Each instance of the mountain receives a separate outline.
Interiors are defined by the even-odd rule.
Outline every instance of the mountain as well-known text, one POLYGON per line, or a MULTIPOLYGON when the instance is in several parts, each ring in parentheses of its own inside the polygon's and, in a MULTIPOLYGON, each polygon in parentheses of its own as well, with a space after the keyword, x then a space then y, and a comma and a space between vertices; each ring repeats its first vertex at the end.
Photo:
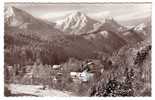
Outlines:
POLYGON ((134 27, 134 30, 138 32, 142 32, 144 36, 145 34, 146 36, 145 30, 144 32, 144 28, 147 26, 143 23, 140 24, 134 27))
MULTIPOLYGON (((128 27, 126 32, 123 33, 124 35, 127 35, 129 33, 132 32, 134 35, 137 35, 138 37, 135 37, 135 40, 137 38, 138 41, 138 37, 141 37, 139 39, 141 38, 141 40, 146 40, 146 39, 150 39, 151 40, 151 18, 150 17, 148 17, 142 20, 141 20, 141 22, 139 22, 139 24, 138 23, 136 25, 134 25, 132 27, 128 27)), ((130 39, 129 41, 131 41, 130 39)))
POLYGON ((145 17, 147 18, 143 19, 143 21, 142 21, 136 25, 135 26, 134 30, 137 31, 146 31, 147 34, 149 32, 150 34, 151 30, 151 17, 145 17))
POLYGON ((25 11, 22 10, 12 6, 6 8, 4 14, 5 14, 4 16, 5 24, 5 28, 8 28, 5 30, 9 31, 10 30, 13 34, 13 32, 16 33, 18 32, 19 34, 19 31, 23 33, 27 34, 31 33, 39 36, 40 37, 45 38, 43 39, 49 38, 54 35, 58 35, 63 33, 59 30, 55 28, 54 29, 55 23, 45 21, 34 17, 25 11))
MULTIPOLYGON (((119 24, 112 18, 107 18, 102 22, 98 22, 90 18, 84 14, 80 12, 76 12, 71 14, 64 19, 56 23, 56 27, 54 23, 42 20, 35 17, 24 11, 14 7, 10 7, 6 9, 5 10, 5 51, 9 51, 10 58, 8 59, 14 59, 14 55, 12 55, 12 50, 16 50, 18 48, 20 53, 22 50, 22 48, 27 48, 28 52, 32 52, 32 59, 37 59, 35 58, 37 57, 33 58, 33 56, 38 55, 35 53, 40 53, 41 58, 45 57, 45 58, 49 59, 44 61, 50 61, 48 62, 55 61, 51 63, 53 64, 59 64, 63 61, 67 61, 66 60, 71 57, 74 57, 78 59, 83 59, 94 58, 100 55, 99 53, 110 55, 115 51, 119 50, 122 46, 126 45, 128 42, 133 41, 138 39, 139 42, 139 38, 138 34, 131 31, 128 35, 126 35, 122 34, 129 30, 119 24)), ((20 56, 17 56, 18 59, 20 59, 20 56)), ((20 54, 17 52, 13 54, 20 54)))
POLYGON ((151 41, 151 24, 143 23, 142 23, 138 25, 133 28, 133 30, 137 33, 144 39, 145 39, 149 38, 151 41))
POLYGON ((58 28, 63 30, 64 32, 72 34, 83 34, 88 32, 94 28, 93 24, 94 25, 96 22, 97 24, 97 21, 90 18, 86 15, 80 12, 76 11, 77 12, 74 12, 70 14, 65 18, 63 20, 57 21, 57 26, 58 28))
POLYGON ((99 23, 97 23, 93 26, 95 26, 94 30, 90 31, 89 33, 100 31, 105 31, 103 30, 110 31, 116 33, 122 32, 122 31, 126 30, 126 28, 115 21, 113 17, 107 17, 109 18, 104 18, 104 20, 99 23))
POLYGON ((108 53, 112 53, 112 52, 116 51, 126 44, 126 41, 120 37, 114 32, 106 30, 98 30, 100 31, 96 31, 86 34, 81 35, 86 39, 90 41, 91 41, 91 42, 97 50, 108 53))
POLYGON ((42 20, 34 17, 28 13, 22 10, 12 6, 6 8, 4 13, 5 15, 4 14, 5 22, 6 24, 12 27, 17 27, 21 29, 26 29, 26 28, 30 29, 28 28, 32 29, 41 28, 41 27, 48 28, 52 26, 53 25, 54 27, 54 23, 44 23, 46 22, 42 20), (34 26, 35 24, 35 28, 34 26))
POLYGON ((147 16, 147 17, 135 19, 134 19, 123 21, 118 22, 125 27, 126 27, 126 31, 125 29, 122 33, 121 31, 122 38, 123 38, 127 41, 129 42, 127 43, 134 43, 145 40, 146 39, 151 39, 151 16, 147 16))
MULTIPOLYGON (((98 22, 91 19, 84 14, 83 14, 80 12, 75 12, 70 15, 64 20, 58 22, 58 24, 63 26, 62 29, 67 32, 67 31, 71 30, 73 30, 69 32, 71 33, 69 34, 74 33, 76 34, 73 40, 70 44, 71 44, 70 48, 72 48, 72 52, 79 52, 81 48, 82 52, 85 52, 85 54, 95 52, 104 52, 108 54, 110 54, 114 51, 117 50, 126 44, 125 40, 118 36, 117 32, 119 32, 126 28, 120 25, 111 17, 108 17, 104 19, 106 20, 102 22, 98 22), (84 27, 85 28, 90 29, 87 31, 83 31, 84 27), (77 48, 75 49, 73 51, 73 48, 77 48), (83 28, 81 28, 82 26, 83 28), (76 33, 75 31, 76 29, 76 33), (87 46, 87 50, 86 48, 87 46), (90 24, 91 23, 93 24, 90 24)), ((71 37, 70 35, 69 37, 71 37)), ((81 55, 82 57, 82 54, 81 55)))
POLYGON ((96 24, 96 28, 88 33, 87 32, 88 36, 89 36, 93 34, 96 34, 94 35, 98 34, 102 35, 102 38, 104 35, 104 38, 108 39, 108 38, 105 38, 109 35, 110 38, 109 39, 109 40, 117 42, 116 44, 115 43, 114 44, 112 43, 111 45, 115 46, 113 45, 115 44, 116 46, 117 44, 119 48, 120 45, 120 47, 122 46, 121 43, 123 44, 125 43, 129 44, 136 43, 143 40, 143 39, 137 32, 132 29, 129 29, 121 25, 111 17, 109 18, 105 18, 105 19, 101 24, 100 22, 97 26, 96 24))

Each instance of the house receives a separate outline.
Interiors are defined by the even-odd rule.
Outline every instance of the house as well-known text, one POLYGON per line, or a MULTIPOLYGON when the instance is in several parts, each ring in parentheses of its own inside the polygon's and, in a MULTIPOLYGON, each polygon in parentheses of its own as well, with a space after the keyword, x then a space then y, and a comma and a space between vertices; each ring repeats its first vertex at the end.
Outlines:
POLYGON ((70 72, 70 75, 74 82, 81 81, 82 82, 86 82, 93 78, 94 74, 92 73, 87 72, 87 70, 86 70, 82 72, 70 72))
POLYGON ((53 67, 52 68, 56 70, 62 67, 60 66, 62 65, 53 65, 53 67))
POLYGON ((78 77, 82 82, 86 82, 92 79, 94 75, 93 73, 90 73, 85 70, 86 71, 84 71, 81 73, 80 74, 78 77))

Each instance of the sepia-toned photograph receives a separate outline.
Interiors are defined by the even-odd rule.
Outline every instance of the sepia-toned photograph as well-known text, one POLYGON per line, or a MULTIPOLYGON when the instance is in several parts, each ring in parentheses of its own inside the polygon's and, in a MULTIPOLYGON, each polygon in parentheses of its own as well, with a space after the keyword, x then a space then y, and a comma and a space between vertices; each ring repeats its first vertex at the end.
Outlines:
POLYGON ((9 97, 19 97, 23 96, 44 97, 48 96, 53 97, 145 97, 151 97, 152 92, 151 75, 152 70, 151 63, 152 34, 151 29, 151 20, 152 4, 150 3, 110 3, 42 3, 25 3, 13 2, 13 3, 4 3, 4 79, 4 96, 9 97))

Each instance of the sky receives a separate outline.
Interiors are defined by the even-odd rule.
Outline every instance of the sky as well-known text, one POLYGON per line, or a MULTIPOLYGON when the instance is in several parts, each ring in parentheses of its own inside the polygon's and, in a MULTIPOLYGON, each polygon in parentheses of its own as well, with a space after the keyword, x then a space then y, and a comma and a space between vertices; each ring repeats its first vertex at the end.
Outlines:
POLYGON ((46 19, 50 21, 56 22, 56 21, 64 18, 69 14, 76 11, 80 11, 80 12, 84 13, 90 17, 95 19, 98 20, 102 20, 107 16, 111 16, 118 21, 132 20, 133 19, 144 18, 150 16, 151 16, 151 4, 147 3, 135 3, 137 4, 129 3, 121 3, 123 4, 115 3, 112 4, 108 3, 94 4, 78 3, 66 4, 68 3, 62 4, 64 3, 58 4, 53 4, 55 3, 49 4, 29 3, 14 3, 12 4, 8 3, 10 4, 5 4, 5 6, 13 6, 21 9, 24 10, 29 13, 36 17, 43 19, 46 19))

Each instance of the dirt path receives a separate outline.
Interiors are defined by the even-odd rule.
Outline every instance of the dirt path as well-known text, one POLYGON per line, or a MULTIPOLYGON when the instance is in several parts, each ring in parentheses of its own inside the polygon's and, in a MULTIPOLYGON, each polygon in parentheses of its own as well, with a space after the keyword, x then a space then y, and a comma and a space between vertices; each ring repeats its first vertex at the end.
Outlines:
POLYGON ((19 96, 23 95, 21 96, 54 96, 63 97, 67 97, 72 96, 71 93, 72 92, 61 91, 53 89, 48 89, 44 90, 40 89, 43 87, 42 86, 36 85, 27 85, 15 84, 11 84, 6 87, 10 88, 8 89, 11 90, 11 93, 17 96, 19 95, 19 96))

